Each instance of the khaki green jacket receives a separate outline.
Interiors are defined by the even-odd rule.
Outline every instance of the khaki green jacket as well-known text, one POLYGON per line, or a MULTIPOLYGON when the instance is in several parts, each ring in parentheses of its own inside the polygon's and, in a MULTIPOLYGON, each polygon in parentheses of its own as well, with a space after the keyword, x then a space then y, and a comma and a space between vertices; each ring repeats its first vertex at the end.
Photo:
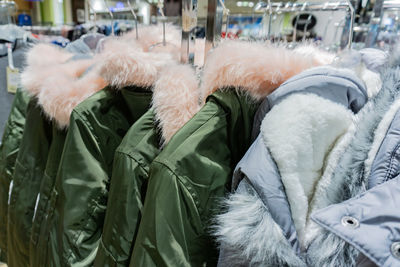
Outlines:
POLYGON ((95 266, 128 266, 131 253, 138 229, 147 187, 149 167, 151 163, 161 150, 161 144, 166 141, 199 110, 199 92, 197 79, 194 70, 189 66, 169 66, 166 70, 162 71, 153 90, 153 108, 147 112, 131 127, 116 151, 114 158, 114 163, 106 214, 102 237, 96 257, 95 266))
POLYGON ((68 61, 73 55, 54 46, 45 44, 38 44, 27 53, 27 65, 22 75, 22 87, 32 96, 28 107, 25 127, 13 175, 13 186, 10 192, 10 202, 8 212, 8 234, 7 238, 8 250, 8 262, 10 266, 28 266, 30 262, 29 256, 32 222, 36 216, 36 212, 40 199, 40 187, 45 176, 49 176, 50 171, 45 170, 51 166, 56 169, 60 158, 60 153, 64 145, 64 140, 68 126, 68 120, 73 106, 85 99, 89 95, 102 88, 105 84, 104 80, 99 80, 99 76, 92 73, 79 77, 89 66, 93 65, 94 60, 86 60, 68 61), (80 88, 79 84, 92 83, 91 87, 82 94, 77 94, 76 90, 80 88))
POLYGON ((0 147, 0 261, 6 262, 7 254, 7 225, 8 203, 10 187, 10 184, 12 180, 12 176, 22 137, 25 124, 27 106, 29 102, 29 98, 28 94, 19 88, 16 93, 8 119, 6 123, 0 147))

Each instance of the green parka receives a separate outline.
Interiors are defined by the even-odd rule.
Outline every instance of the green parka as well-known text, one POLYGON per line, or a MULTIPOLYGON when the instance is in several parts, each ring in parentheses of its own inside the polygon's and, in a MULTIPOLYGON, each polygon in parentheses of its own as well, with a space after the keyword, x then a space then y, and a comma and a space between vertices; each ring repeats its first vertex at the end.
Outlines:
POLYGON ((41 253, 40 258, 44 260, 39 266, 88 266, 93 264, 101 236, 106 207, 115 151, 131 126, 148 110, 151 99, 151 92, 149 88, 154 82, 160 69, 167 64, 171 64, 173 60, 169 54, 161 53, 154 56, 147 52, 141 52, 130 43, 110 39, 106 44, 98 64, 100 74, 111 86, 95 94, 76 107, 71 114, 70 124, 61 158, 56 180, 45 216, 43 234, 39 235, 38 248, 41 253))
POLYGON ((254 115, 260 101, 286 79, 315 64, 312 58, 292 51, 239 42, 226 42, 208 56, 204 70, 202 90, 204 96, 209 96, 205 104, 199 112, 175 134, 160 154, 152 163, 150 167, 149 181, 140 225, 131 260, 130 266, 216 266, 218 252, 209 231, 213 217, 217 211, 219 199, 228 191, 233 170, 237 163, 242 157, 251 143, 251 133, 254 115), (221 88, 227 88, 222 91, 215 91, 221 88))
MULTIPOLYGON (((76 102, 82 101, 86 96, 72 98, 69 94, 73 93, 78 83, 94 83, 98 80, 91 74, 78 79, 78 76, 93 64, 93 60, 84 60, 65 62, 74 55, 51 45, 39 44, 30 50, 27 56, 28 64, 22 75, 22 85, 32 96, 27 112, 25 128, 18 155, 13 176, 13 185, 10 195, 10 203, 8 211, 8 262, 10 266, 28 266, 30 261, 29 256, 32 222, 35 216, 36 207, 40 198, 39 192, 43 177, 48 176, 47 166, 58 166, 60 152, 63 148, 66 131, 66 125, 63 119, 69 116, 70 110, 66 103, 72 105, 76 102)), ((98 90, 106 83, 103 80, 98 90)), ((89 94, 90 90, 84 92, 89 94)), ((95 89, 94 85, 90 89, 95 89)))
POLYGON ((151 163, 161 150, 160 146, 162 142, 166 142, 172 135, 199 110, 199 92, 195 72, 190 66, 170 66, 162 72, 153 89, 153 108, 144 114, 129 130, 115 153, 113 170, 102 237, 96 257, 94 265, 99 267, 108 266, 128 266, 130 257, 140 221, 147 185, 149 167, 151 163), (173 120, 166 125, 166 116, 170 116, 173 120))
POLYGON ((24 127, 25 126, 26 112, 29 101, 29 97, 27 93, 20 88, 18 88, 17 92, 16 92, 8 119, 6 123, 0 147, 0 261, 6 262, 7 254, 7 224, 8 202, 10 186, 17 156, 22 138, 24 127))

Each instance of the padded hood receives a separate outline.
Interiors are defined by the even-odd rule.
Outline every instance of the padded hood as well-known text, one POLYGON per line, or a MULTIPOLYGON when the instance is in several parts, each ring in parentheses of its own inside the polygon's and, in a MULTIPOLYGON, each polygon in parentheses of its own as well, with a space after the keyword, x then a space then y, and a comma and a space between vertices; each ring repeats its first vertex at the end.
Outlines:
MULTIPOLYGON (((40 44, 34 47, 28 52, 27 65, 21 77, 23 87, 33 96, 38 98, 38 102, 49 119, 54 119, 60 128, 68 127, 70 114, 76 106, 98 91, 109 85, 116 89, 121 89, 127 86, 149 87, 153 85, 163 67, 177 61, 178 49, 156 49, 149 51, 150 44, 156 43, 160 37, 156 37, 160 30, 160 26, 148 26, 140 28, 146 33, 137 41, 132 37, 132 33, 119 38, 112 38, 105 40, 103 50, 90 59, 81 59, 71 60, 75 55, 49 44, 40 44)), ((175 41, 174 37, 180 36, 175 28, 167 29, 169 33, 168 37, 175 41)))

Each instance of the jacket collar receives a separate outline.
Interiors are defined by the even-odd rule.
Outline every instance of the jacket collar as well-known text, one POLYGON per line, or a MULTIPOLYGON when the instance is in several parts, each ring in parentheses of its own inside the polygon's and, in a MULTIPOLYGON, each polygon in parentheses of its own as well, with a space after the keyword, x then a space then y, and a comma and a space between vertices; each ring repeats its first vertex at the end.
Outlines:
MULTIPOLYGON (((109 85, 116 89, 121 89, 126 86, 132 86, 149 87, 154 83, 161 68, 166 65, 177 60, 178 46, 173 46, 168 50, 156 49, 149 52, 149 44, 155 44, 161 37, 157 35, 160 31, 160 27, 149 26, 141 28, 143 35, 137 42, 130 33, 120 38, 110 39, 105 42, 103 51, 91 59, 77 60, 70 60, 74 55, 51 45, 39 44, 30 50, 27 57, 27 65, 21 76, 23 87, 33 96, 38 98, 38 102, 49 119, 54 119, 60 128, 67 128, 69 124, 69 118, 72 111, 76 106, 98 91, 109 85)), ((175 28, 167 29, 169 42, 177 42, 179 33, 175 28)))
MULTIPOLYGON (((283 233, 281 226, 274 221, 268 207, 261 199, 251 186, 247 190, 239 190, 225 202, 229 207, 229 213, 220 216, 219 220, 226 229, 218 226, 217 232, 221 237, 222 241, 228 244, 238 244, 244 247, 244 251, 235 251, 237 257, 245 258, 249 261, 263 265, 286 264, 296 266, 355 266, 358 258, 358 251, 334 233, 328 231, 311 222, 306 229, 308 233, 307 239, 309 242, 306 247, 305 254, 297 255, 288 240, 283 233), (259 242, 249 241, 245 236, 260 237, 269 237, 267 238, 259 238, 259 242), (240 219, 247 218, 245 223, 233 219, 236 214, 240 219), (223 232, 233 231, 233 234, 223 232)), ((333 149, 325 160, 326 167, 321 178, 318 182, 313 200, 310 204, 316 210, 336 203, 340 203, 358 195, 366 189, 369 173, 366 169, 375 156, 374 147, 379 147, 387 130, 396 112, 400 107, 400 69, 393 69, 388 71, 382 76, 383 86, 377 95, 368 102, 355 117, 347 132, 336 141, 333 149)), ((263 132, 266 136, 278 136, 273 133, 263 132)), ((274 125, 269 125, 269 130, 274 131, 274 125)), ((287 119, 281 118, 280 125, 287 119)), ((294 114, 284 113, 290 117, 294 114)), ((290 167, 290 161, 285 163, 290 167)), ((289 156, 282 153, 282 157, 289 156)), ((270 143, 272 140, 263 140, 270 143)), ((300 154, 303 150, 297 149, 300 154)), ((325 104, 323 108, 329 108, 325 104)), ((274 113, 268 115, 273 117, 274 113)), ((297 98, 296 103, 300 103, 297 98)), ((268 122, 273 122, 270 118, 268 122)), ((285 175, 284 171, 281 175, 285 175)))
POLYGON ((334 59, 332 55, 318 51, 315 47, 308 45, 301 46, 298 50, 292 51, 282 47, 237 41, 226 41, 209 54, 202 75, 202 84, 199 88, 196 72, 188 66, 179 65, 166 68, 161 74, 154 87, 153 106, 160 126, 164 145, 177 131, 198 112, 205 102, 207 97, 219 89, 232 88, 243 92, 252 98, 258 100, 266 96, 288 78, 308 68, 329 63, 334 59))
POLYGON ((311 67, 332 63, 334 56, 321 51, 310 45, 304 45, 295 50, 290 50, 283 47, 265 44, 239 41, 226 41, 212 51, 207 57, 204 70, 201 89, 201 93, 203 101, 210 95, 217 90, 231 88, 240 91, 256 100, 260 100, 266 96, 288 79, 293 76, 311 67))

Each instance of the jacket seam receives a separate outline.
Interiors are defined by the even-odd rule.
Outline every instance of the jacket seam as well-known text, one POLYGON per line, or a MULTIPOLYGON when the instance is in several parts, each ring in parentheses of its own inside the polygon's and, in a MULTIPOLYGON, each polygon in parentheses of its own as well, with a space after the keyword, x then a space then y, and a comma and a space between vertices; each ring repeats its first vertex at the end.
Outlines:
POLYGON ((384 179, 383 183, 384 182, 385 182, 389 180, 390 178, 389 176, 394 174, 392 172, 394 168, 394 159, 396 155, 397 151, 400 147, 400 144, 397 144, 394 150, 391 154, 390 160, 389 167, 386 172, 384 179))

